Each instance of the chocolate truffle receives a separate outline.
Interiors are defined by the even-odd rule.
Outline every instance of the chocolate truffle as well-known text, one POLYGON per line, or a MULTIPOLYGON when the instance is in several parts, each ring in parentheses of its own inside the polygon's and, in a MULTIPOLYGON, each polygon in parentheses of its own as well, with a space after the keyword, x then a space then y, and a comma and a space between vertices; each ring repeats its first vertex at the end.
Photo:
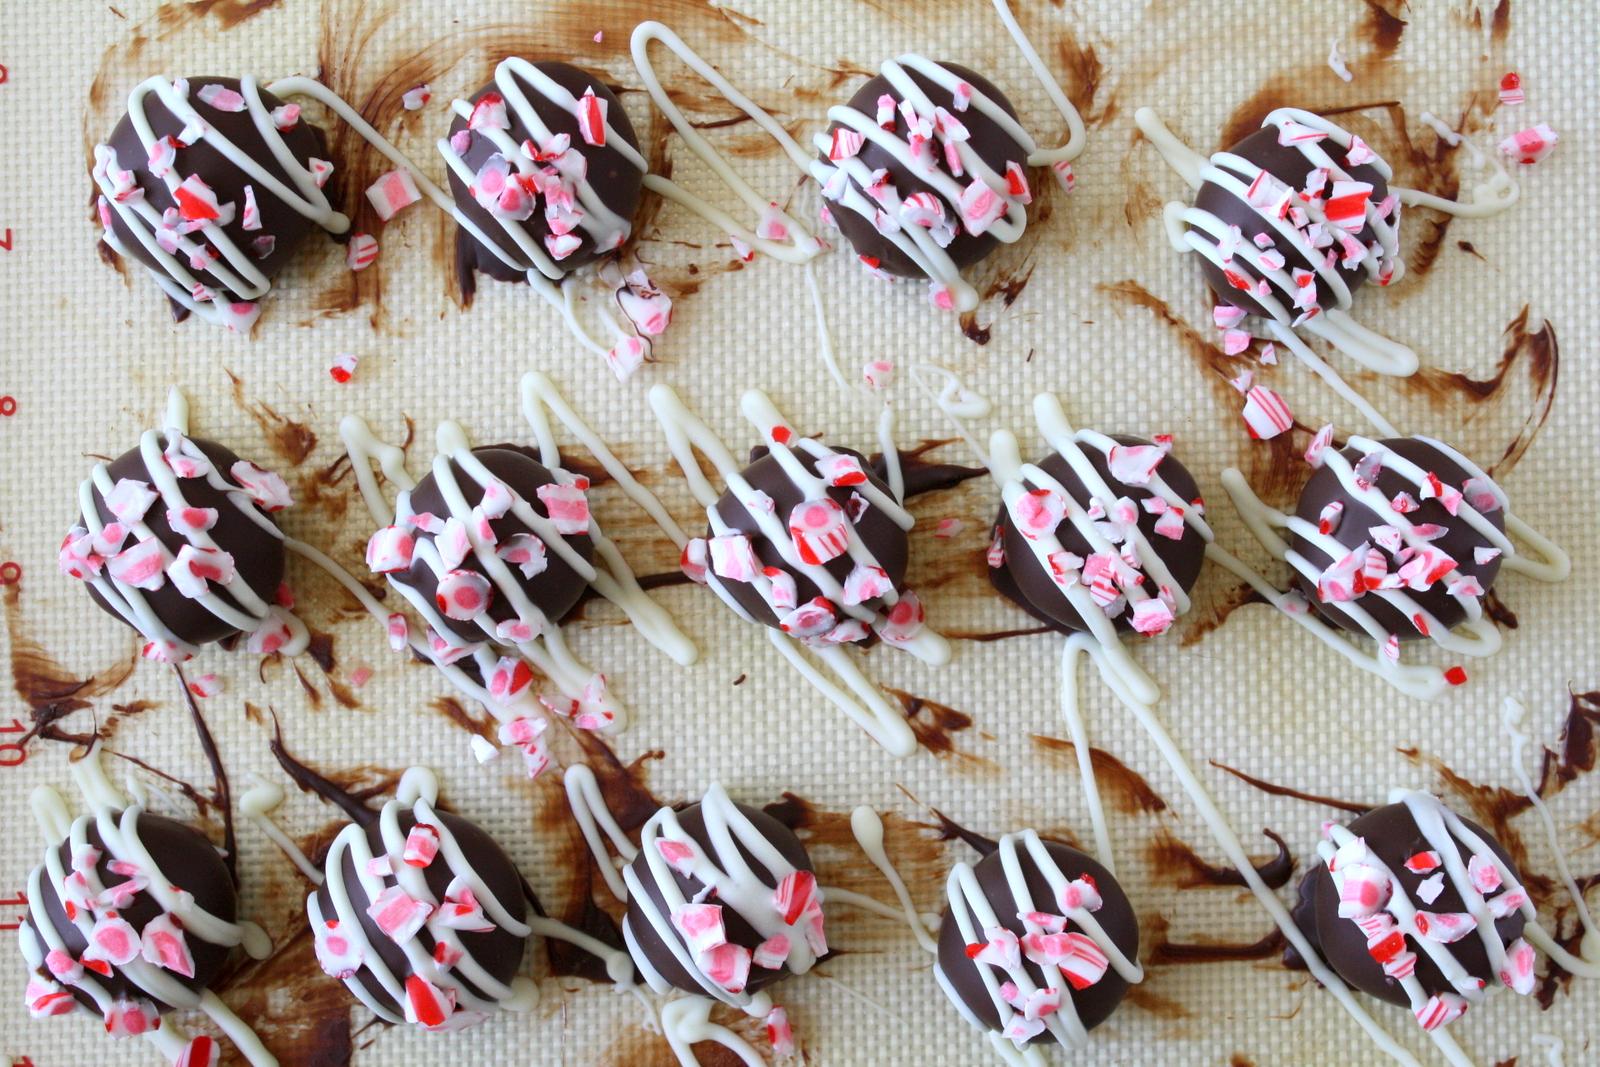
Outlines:
POLYGON ((478 230, 457 229, 457 264, 464 294, 475 289, 475 270, 504 281, 526 280, 532 270, 554 280, 619 248, 628 239, 644 173, 615 143, 618 137, 637 155, 639 142, 627 115, 614 93, 596 77, 568 64, 551 61, 531 63, 515 58, 502 62, 494 79, 469 98, 470 117, 456 116, 448 141, 449 180, 458 208, 478 230))
POLYGON ((1069 1020, 1075 1015, 1084 1030, 1092 1030, 1110 1016, 1126 994, 1131 973, 1137 981, 1138 923, 1132 906, 1116 879, 1095 859, 1067 845, 1041 839, 1035 831, 1008 834, 977 865, 958 864, 948 880, 949 902, 940 925, 938 951, 941 984, 969 1022, 1019 1042, 1072 1042, 1069 1020), (1017 989, 996 999, 984 981, 985 968, 1001 990, 1007 983, 1040 991, 1035 1003, 1017 989), (1015 859, 1020 885, 1004 870, 1007 856, 1015 859), (1050 886, 1057 875, 1067 883, 1060 898, 1050 886), (1040 1009, 1059 1001, 1056 1011, 1040 1009), (1053 967, 1048 978, 1041 962, 1053 967))
POLYGON ((944 61, 933 65, 963 86, 963 98, 919 67, 920 57, 903 57, 896 65, 927 100, 909 103, 885 73, 869 79, 844 107, 856 114, 841 118, 836 107, 825 136, 830 146, 818 160, 832 180, 824 182, 824 194, 834 201, 833 220, 867 266, 898 277, 928 278, 963 270, 988 256, 1000 242, 993 229, 998 222, 1019 232, 1025 224, 1023 208, 1031 198, 1026 177, 1028 149, 984 110, 968 102, 983 97, 1015 121, 1015 107, 990 81, 966 67, 944 61), (878 131, 894 140, 891 145, 880 144, 878 131), (910 234, 919 226, 925 233, 916 241, 910 234))
POLYGON ((658 993, 675 988, 738 1003, 791 973, 804 973, 827 951, 820 901, 807 851, 792 830, 764 812, 731 801, 715 784, 701 801, 676 812, 663 808, 646 825, 630 871, 643 892, 631 890, 623 932, 640 971, 658 993), (730 836, 737 846, 737 855, 724 854, 715 842, 730 836), (706 883, 716 881, 716 894, 704 896, 706 883))
POLYGON ((84 580, 95 602, 139 631, 150 642, 145 655, 159 659, 186 658, 201 644, 248 632, 251 652, 276 652, 290 640, 290 631, 273 608, 284 570, 283 538, 271 514, 292 502, 281 477, 241 459, 223 445, 170 430, 146 432, 140 444, 110 463, 100 463, 79 490, 84 510, 62 544, 58 563, 66 575, 84 580))
MULTIPOLYGON (((1351 293, 1370 277, 1387 285, 1396 270, 1398 206, 1386 200, 1388 167, 1365 146, 1346 148, 1350 135, 1343 130, 1331 137, 1277 112, 1262 129, 1247 136, 1210 162, 1239 183, 1246 195, 1213 180, 1202 183, 1193 206, 1214 216, 1225 227, 1238 227, 1238 247, 1222 255, 1223 266, 1202 255, 1202 271, 1217 300, 1256 315, 1273 317, 1254 291, 1261 281, 1267 281, 1275 301, 1292 317, 1332 307, 1349 308, 1351 293), (1265 261, 1258 265, 1247 260, 1260 252, 1265 261), (1331 168, 1341 169, 1347 177, 1328 174, 1331 168)), ((1195 226, 1189 232, 1215 245, 1217 234, 1195 226)))
POLYGON ((1338 828, 1319 848, 1323 861, 1307 873, 1295 921, 1332 968, 1352 986, 1389 1003, 1414 1009, 1427 1029, 1448 1021, 1481 997, 1481 986, 1503 981, 1524 994, 1532 989, 1534 952, 1521 938, 1527 896, 1508 852, 1480 825, 1452 814, 1435 796, 1408 792, 1401 801, 1377 808, 1338 828), (1491 961, 1476 914, 1493 923, 1501 960, 1491 961), (1417 993, 1406 990, 1405 982, 1414 975, 1417 993), (1474 836, 1485 848, 1475 848, 1468 839, 1474 836), (1423 921, 1412 927, 1411 915, 1423 921))
POLYGON ((1036 465, 1087 511, 1097 502, 1104 513, 1086 520, 1118 550, 1127 550, 1126 520, 1133 518, 1140 534, 1167 574, 1159 576, 1142 548, 1135 568, 1118 554, 1118 566, 1101 567, 1112 558, 1107 552, 1097 555, 1080 525, 1067 515, 1056 491, 1026 483, 1027 494, 1011 505, 1001 505, 989 557, 991 581, 998 590, 1038 619, 1071 632, 1090 628, 1066 591, 1080 582, 1121 632, 1162 633, 1177 613, 1175 601, 1162 597, 1162 587, 1185 594, 1195 585, 1204 559, 1207 538, 1183 517, 1201 501, 1198 487, 1187 469, 1164 447, 1131 435, 1079 435, 1079 449, 1109 493, 1090 489, 1064 456, 1052 451, 1036 465), (1167 494, 1187 503, 1173 505, 1152 483, 1164 483, 1167 494), (1118 501, 1132 502, 1130 515, 1117 515, 1118 501), (1059 551, 1068 556, 1051 559, 1059 551))
POLYGON ((831 643, 863 640, 871 635, 865 619, 887 608, 891 620, 895 613, 886 594, 895 593, 895 604, 917 605, 904 584, 908 555, 907 530, 857 489, 865 483, 892 501, 890 490, 859 453, 843 448, 821 456, 787 445, 778 445, 787 459, 824 484, 817 496, 792 478, 779 457, 757 447, 739 477, 759 495, 751 507, 731 488, 714 505, 719 525, 708 532, 711 565, 709 576, 753 618, 798 638, 824 639, 831 643), (781 546, 763 532, 761 523, 775 520, 786 530, 788 543, 781 546), (820 567, 839 587, 825 593, 811 567, 820 567), (859 541, 859 553, 847 551, 852 537, 859 541), (785 552, 808 566, 794 566, 785 552))
POLYGON ((96 147, 93 175, 100 195, 96 202, 107 245, 147 265, 169 297, 175 318, 182 320, 192 311, 243 332, 259 313, 253 302, 267 292, 273 279, 318 225, 338 234, 348 229, 348 219, 333 210, 321 188, 332 172, 322 131, 299 119, 299 107, 287 104, 249 79, 198 77, 169 84, 160 78, 139 85, 130 97, 129 110, 106 143, 96 147))
POLYGON ((562 485, 528 448, 504 445, 473 449, 476 470, 468 471, 455 458, 448 461, 451 485, 441 486, 438 475, 440 464, 397 502, 397 526, 378 532, 369 546, 368 564, 417 594, 414 601, 436 630, 468 643, 492 638, 509 644, 532 639, 556 624, 578 602, 587 580, 551 542, 558 541, 587 566, 594 558, 584 489, 588 483, 562 485), (493 554, 493 566, 484 564, 468 539, 468 524, 493 554), (385 548, 399 529, 402 551, 396 556, 385 548), (493 537, 476 533, 480 519, 493 537), (415 547, 403 545, 414 529, 415 547), (531 526, 523 509, 539 521, 531 526))
POLYGON ((350 824, 336 838, 324 862, 326 881, 307 901, 317 956, 325 972, 340 979, 369 1007, 389 1023, 407 1022, 429 1030, 454 1030, 482 1021, 497 1007, 515 1008, 526 992, 516 980, 529 932, 521 875, 499 845, 473 822, 433 807, 436 786, 431 773, 413 767, 401 782, 400 794, 362 824, 350 824))
POLYGON ((1340 605, 1359 607, 1384 632, 1409 641, 1452 628, 1467 618, 1467 604, 1491 590, 1503 559, 1488 538, 1469 523, 1469 514, 1503 532, 1505 523, 1502 492, 1486 479, 1474 477, 1452 452, 1422 438, 1396 438, 1374 442, 1360 439, 1315 471, 1299 497, 1291 547, 1304 563, 1295 562, 1297 587, 1330 624, 1358 633, 1369 632, 1340 605), (1393 515, 1379 515, 1374 494, 1386 503, 1393 515))

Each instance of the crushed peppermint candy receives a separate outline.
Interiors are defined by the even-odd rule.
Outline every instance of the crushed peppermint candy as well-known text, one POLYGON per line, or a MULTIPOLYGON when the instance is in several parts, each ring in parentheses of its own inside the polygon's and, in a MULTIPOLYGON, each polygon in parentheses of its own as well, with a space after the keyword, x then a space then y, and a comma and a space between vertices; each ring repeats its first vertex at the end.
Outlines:
POLYGON ((1558 135, 1546 124, 1542 123, 1533 127, 1519 131, 1501 142, 1498 148, 1519 164, 1531 165, 1539 162, 1548 157, 1553 150, 1558 140, 1558 135))

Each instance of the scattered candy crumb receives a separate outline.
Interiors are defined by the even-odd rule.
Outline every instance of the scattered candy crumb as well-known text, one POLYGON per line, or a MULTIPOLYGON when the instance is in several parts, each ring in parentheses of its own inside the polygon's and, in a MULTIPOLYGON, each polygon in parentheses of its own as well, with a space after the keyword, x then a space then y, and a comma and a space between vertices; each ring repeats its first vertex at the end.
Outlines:
POLYGON ((350 353, 343 353, 338 356, 330 369, 330 375, 336 382, 343 384, 350 381, 358 363, 359 357, 350 353))

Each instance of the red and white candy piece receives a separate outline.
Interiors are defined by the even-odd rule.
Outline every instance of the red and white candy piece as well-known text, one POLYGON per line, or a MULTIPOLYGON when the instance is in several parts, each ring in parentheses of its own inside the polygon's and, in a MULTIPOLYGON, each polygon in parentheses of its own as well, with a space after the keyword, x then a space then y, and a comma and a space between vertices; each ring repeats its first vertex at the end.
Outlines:
POLYGON ((209 581, 225 586, 233 581, 236 573, 232 556, 218 549, 200 548, 187 543, 179 551, 167 572, 175 587, 187 597, 197 599, 210 593, 209 581))
POLYGON ((448 617, 460 621, 468 621, 478 618, 489 608, 494 596, 494 590, 488 579, 475 571, 456 569, 448 572, 439 579, 435 594, 435 599, 438 609, 448 617))
POLYGON ((1486 903, 1492 915, 1497 919, 1505 917, 1515 911, 1524 909, 1528 905, 1529 899, 1525 889, 1518 888, 1508 890, 1494 897, 1488 899, 1486 903))
POLYGON ((299 105, 286 104, 271 110, 270 117, 274 127, 280 131, 286 131, 291 129, 298 123, 302 109, 299 105))
POLYGON ((499 544, 496 549, 496 556, 501 559, 518 567, 525 579, 530 579, 547 569, 548 563, 544 542, 533 534, 524 532, 511 535, 499 544))
POLYGON ((510 706, 528 689, 535 677, 532 667, 522 658, 506 656, 500 659, 490 673, 487 686, 491 696, 501 706, 510 706))
POLYGON ((1131 601, 1130 623, 1135 631, 1148 636, 1158 636, 1166 632, 1172 625, 1176 617, 1172 606, 1157 597, 1131 601))
POLYGON ((752 954, 752 965, 771 970, 777 970, 783 966, 792 948, 791 941, 786 935, 777 934, 760 943, 752 954))
POLYGON ((152 1002, 141 998, 135 1000, 115 999, 103 1015, 107 1032, 113 1039, 141 1036, 160 1027, 160 1016, 152 1002))
POLYGON ((710 565, 709 544, 705 538, 691 538, 685 545, 680 556, 680 570, 696 584, 707 584, 707 573, 710 565))
POLYGON ((402 855, 402 860, 406 865, 419 868, 424 868, 430 865, 438 854, 440 837, 437 828, 427 823, 415 823, 408 833, 402 855))
POLYGON ((73 995, 55 982, 41 978, 31 973, 25 993, 25 1002, 32 1018, 37 1019, 66 1014, 76 1010, 78 1005, 73 995))
POLYGON ((935 538, 949 540, 957 536, 964 527, 964 522, 958 518, 941 518, 938 523, 935 534, 935 538))
POLYGON ((229 473, 249 497, 266 512, 275 512, 293 504, 292 495, 285 481, 276 473, 260 467, 248 461, 240 460, 231 467, 229 473))
POLYGON ((146 961, 189 979, 194 977, 194 961, 183 930, 177 919, 167 912, 163 912, 146 923, 141 936, 141 955, 146 961))
POLYGON ((795 1050, 792 1028, 785 1010, 781 1007, 775 1006, 768 1013, 765 1020, 766 1032, 775 1056, 782 1058, 792 1055, 795 1050))
POLYGON ((1011 513, 1020 531, 1026 537, 1036 540, 1052 533, 1064 518, 1067 504, 1061 495, 1050 489, 1034 489, 1020 496, 1012 506, 1011 513))
POLYGON ((863 368, 863 376, 868 385, 874 387, 886 386, 892 379, 896 365, 892 361, 879 360, 866 363, 863 368))
POLYGON ((844 581, 842 601, 845 606, 855 606, 886 595, 894 588, 885 569, 874 565, 858 562, 844 581))
POLYGON ((366 190, 366 196, 382 221, 389 222, 399 211, 421 200, 421 194, 408 168, 400 167, 384 173, 366 190))
POLYGON ((430 922, 430 927, 435 926, 447 929, 475 932, 488 932, 496 929, 494 923, 487 919, 468 882, 460 876, 453 878, 446 890, 445 899, 430 922))
POLYGON ((81 958, 83 962, 100 961, 118 967, 125 965, 140 955, 141 943, 140 937, 130 924, 111 912, 107 912, 96 920, 89 935, 89 943, 81 958))
POLYGON ((402 96, 402 105, 406 110, 413 111, 419 110, 431 100, 431 89, 428 84, 423 83, 405 92, 402 96))
POLYGON ((1148 485, 1155 472, 1156 468, 1165 457, 1165 451, 1153 445, 1128 446, 1113 444, 1108 456, 1108 465, 1111 475, 1124 485, 1148 485))
POLYGON ((590 520, 589 507, 582 488, 576 485, 546 484, 537 489, 538 499, 544 504, 549 518, 558 533, 565 535, 583 534, 588 532, 590 520))
POLYGON ((138 523, 160 496, 148 483, 141 480, 123 478, 116 481, 110 493, 103 495, 106 505, 122 524, 138 523))
POLYGON ((925 612, 915 592, 909 588, 901 591, 897 602, 887 610, 884 620, 876 625, 875 629, 881 639, 891 645, 904 646, 914 639, 925 627, 925 612))
POLYGON ((850 538, 849 525, 843 508, 831 498, 825 497, 800 503, 790 513, 788 527, 798 554, 804 564, 820 565, 840 556, 848 550, 850 538))
POLYGON ((780 567, 762 567, 762 573, 769 581, 768 600, 774 609, 791 610, 798 606, 798 594, 797 583, 794 575, 780 567))
POLYGON ((474 131, 484 129, 509 129, 509 120, 505 100, 499 93, 491 92, 484 94, 473 107, 468 120, 468 129, 474 131))
POLYGON ((1342 918, 1359 918, 1370 916, 1383 909, 1390 897, 1391 887, 1389 876, 1381 869, 1366 864, 1354 863, 1343 868, 1338 913, 1342 918))
POLYGON ((686 903, 672 909, 671 920, 674 927, 681 935, 690 951, 698 956, 727 943, 721 906, 702 903, 686 903))
POLYGON ((1058 897, 1058 903, 1065 914, 1079 909, 1090 912, 1098 911, 1103 902, 1096 885, 1091 877, 1085 875, 1069 882, 1062 890, 1058 897))
POLYGON ((1292 413, 1279 394, 1263 386, 1254 386, 1247 395, 1243 415, 1249 434, 1253 439, 1262 440, 1273 438, 1291 428, 1294 421, 1292 413))
POLYGON ((455 1009, 455 994, 453 989, 441 989, 415 973, 406 978, 405 985, 406 990, 405 1017, 407 1022, 428 1030, 444 1028, 455 1009))
POLYGON ((336 359, 330 368, 329 373, 335 382, 342 384, 350 382, 360 358, 353 353, 341 353, 336 359))
POLYGON ((739 945, 724 943, 701 953, 698 958, 699 964, 706 977, 728 992, 734 994, 742 993, 747 983, 752 959, 751 952, 739 945))
POLYGON ((218 519, 218 511, 213 508, 184 507, 166 509, 166 520, 174 531, 188 537, 192 537, 215 526, 218 519))
POLYGON ((375 237, 364 233, 357 233, 351 237, 346 249, 346 265, 352 271, 361 271, 371 265, 377 257, 379 244, 375 237))
POLYGON ((1529 165, 1539 162, 1548 156, 1553 150, 1558 140, 1558 135, 1546 124, 1542 123, 1533 127, 1519 131, 1501 142, 1498 148, 1518 163, 1529 165))
POLYGON ((735 581, 751 582, 762 571, 761 565, 757 560, 749 537, 742 534, 728 534, 712 537, 708 543, 711 571, 719 577, 735 581))
POLYGON ((286 622, 276 614, 268 614, 249 635, 246 642, 247 651, 253 654, 266 655, 276 653, 292 640, 293 634, 286 622))
POLYGON ((839 453, 830 453, 816 458, 815 464, 818 475, 834 486, 851 486, 865 483, 868 479, 859 459, 851 455, 839 453))
POLYGON ((1417 911, 1414 921, 1418 931, 1431 940, 1441 943, 1453 943, 1475 930, 1477 926, 1477 920, 1469 913, 1436 913, 1425 911, 1417 911))
POLYGON ((1014 933, 1007 929, 997 926, 985 928, 986 942, 978 945, 970 944, 966 946, 966 954, 976 963, 996 967, 1009 972, 1014 971, 1021 966, 1022 955, 1020 941, 1014 933))
POLYGON ((1472 856, 1468 863, 1468 875, 1472 885, 1482 894, 1487 895, 1502 887, 1502 876, 1498 863, 1489 856, 1479 853, 1472 856))
POLYGON ((831 602, 820 596, 799 605, 779 619, 779 628, 789 636, 799 639, 820 637, 833 629, 837 622, 838 617, 831 602))
POLYGON ((1447 992, 1430 997, 1426 1003, 1415 1010, 1416 1017, 1425 1031, 1432 1031, 1457 1019, 1467 1010, 1468 1002, 1463 996, 1447 992))
POLYGON ((217 1067, 220 1059, 220 1046, 216 1040, 207 1035, 197 1035, 188 1042, 173 1063, 173 1067, 217 1067))
POLYGON ((386 618, 385 627, 391 649, 395 651, 402 651, 409 647, 409 623, 405 616, 399 613, 392 613, 386 618))
POLYGON ((1438 869, 1442 862, 1438 851, 1428 850, 1413 854, 1403 863, 1407 869, 1415 873, 1423 873, 1438 869))
POLYGON ((434 911, 434 905, 411 898, 399 885, 387 887, 366 909, 368 915, 384 934, 397 943, 403 944, 413 938, 434 911))
POLYGON ((1498 975, 1501 982, 1518 993, 1524 995, 1530 994, 1535 986, 1537 957, 1533 947, 1520 937, 1506 947, 1505 961, 1498 975))
POLYGON ((978 236, 988 231, 992 224, 1005 215, 1009 208, 1009 203, 1005 198, 987 185, 981 178, 977 178, 960 193, 957 204, 963 225, 969 233, 978 236))
POLYGON ((816 879, 811 871, 797 870, 783 876, 773 894, 773 905, 787 926, 794 926, 804 914, 816 905, 816 879))
POLYGON ((165 585, 167 568, 171 556, 159 540, 152 539, 136 542, 130 547, 107 561, 106 570, 112 579, 147 591, 155 591, 165 585))
POLYGON ((608 101, 595 95, 592 86, 575 102, 575 110, 581 136, 588 145, 603 146, 606 142, 608 101))

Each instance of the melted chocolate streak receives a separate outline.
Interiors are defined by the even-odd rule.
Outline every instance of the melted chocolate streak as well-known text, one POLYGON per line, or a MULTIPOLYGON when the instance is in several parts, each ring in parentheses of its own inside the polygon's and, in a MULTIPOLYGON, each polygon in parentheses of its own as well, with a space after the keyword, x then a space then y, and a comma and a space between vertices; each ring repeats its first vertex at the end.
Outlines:
POLYGON ((186 701, 201 748, 212 770, 215 802, 220 811, 224 828, 223 859, 236 888, 239 883, 237 864, 237 845, 229 780, 214 739, 204 719, 195 696, 190 689, 180 666, 174 662, 173 670, 186 701))
POLYGON ((1214 944, 1205 943, 1195 944, 1174 943, 1163 936, 1158 938, 1145 958, 1145 962, 1151 965, 1217 962, 1266 959, 1278 953, 1284 948, 1286 940, 1282 931, 1274 928, 1256 942, 1245 944, 1222 943, 1214 944))
POLYGON ((274 737, 269 743, 269 749, 284 770, 302 791, 316 795, 340 808, 351 821, 364 828, 378 820, 380 814, 365 803, 371 794, 359 796, 343 788, 299 761, 289 753, 284 744, 281 726, 274 711, 274 737))

